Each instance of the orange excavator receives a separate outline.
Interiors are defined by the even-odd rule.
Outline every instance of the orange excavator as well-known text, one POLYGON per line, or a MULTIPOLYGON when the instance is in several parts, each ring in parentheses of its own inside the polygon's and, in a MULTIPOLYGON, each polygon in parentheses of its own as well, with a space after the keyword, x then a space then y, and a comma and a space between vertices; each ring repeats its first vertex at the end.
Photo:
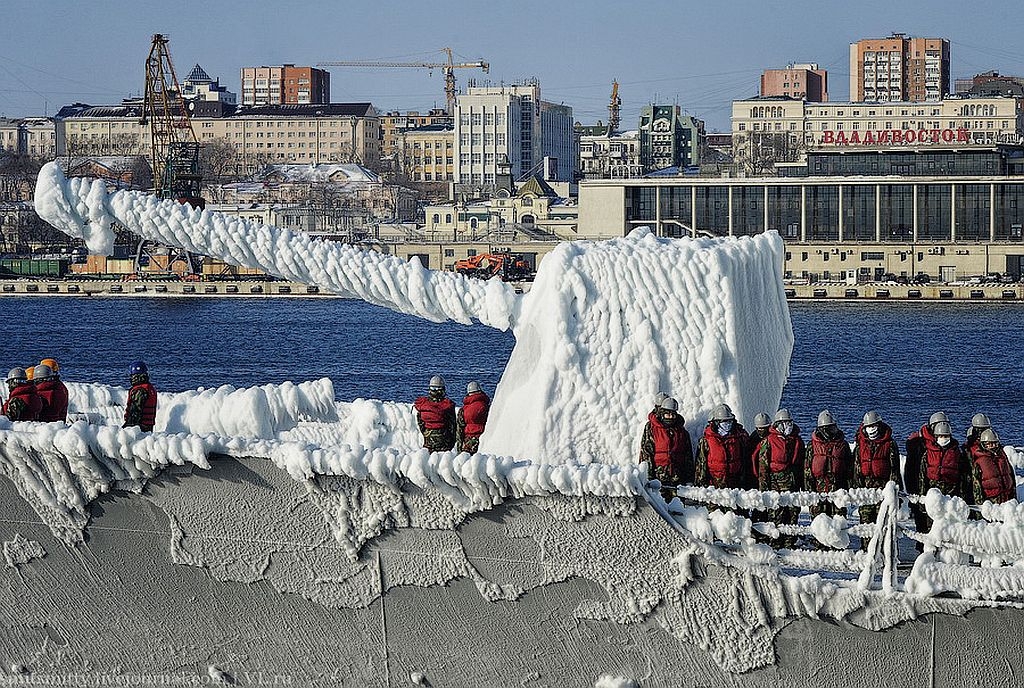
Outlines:
POLYGON ((531 276, 532 270, 528 262, 520 255, 508 253, 484 253, 456 262, 454 268, 457 273, 476 278, 487 279, 497 276, 503 281, 516 281, 525 279, 531 276))

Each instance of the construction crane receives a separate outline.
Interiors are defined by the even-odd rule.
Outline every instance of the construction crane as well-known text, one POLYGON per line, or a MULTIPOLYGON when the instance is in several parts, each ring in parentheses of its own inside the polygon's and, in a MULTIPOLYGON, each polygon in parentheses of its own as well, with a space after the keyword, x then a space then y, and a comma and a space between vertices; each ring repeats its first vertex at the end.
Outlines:
MULTIPOLYGON (((167 36, 154 33, 150 52, 146 61, 146 77, 141 125, 149 127, 151 142, 151 163, 154 193, 161 198, 174 199, 200 209, 206 205, 201 193, 202 179, 199 168, 199 144, 193 128, 169 54, 167 36)), ((184 260, 187 275, 194 275, 196 271, 196 257, 186 252, 175 254, 168 254, 167 272, 176 260, 184 260)), ((138 275, 141 268, 150 264, 151 259, 144 240, 140 240, 136 251, 135 271, 138 275)))
POLYGON ((481 59, 474 62, 453 63, 453 53, 451 48, 446 47, 441 49, 447 55, 447 62, 441 63, 419 62, 352 61, 338 61, 320 62, 317 66, 372 67, 399 68, 426 68, 431 70, 438 69, 443 71, 445 79, 445 92, 448 115, 453 114, 456 102, 456 83, 453 69, 462 68, 481 68, 485 74, 489 72, 489 63, 481 59))
POLYGON ((612 89, 610 101, 608 108, 609 115, 608 122, 608 131, 609 135, 614 134, 618 129, 620 125, 620 117, 621 99, 618 94, 619 83, 615 80, 612 81, 612 89))

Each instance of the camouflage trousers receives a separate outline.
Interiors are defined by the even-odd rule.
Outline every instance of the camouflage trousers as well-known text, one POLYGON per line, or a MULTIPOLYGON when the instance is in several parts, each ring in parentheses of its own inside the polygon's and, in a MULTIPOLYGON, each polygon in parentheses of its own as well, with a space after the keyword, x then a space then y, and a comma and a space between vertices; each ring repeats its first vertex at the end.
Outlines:
POLYGON ((479 451, 479 436, 464 436, 461 442, 460 451, 474 454, 479 451))
MULTIPOLYGON (((876 522, 880 508, 880 504, 869 504, 858 507, 859 518, 862 525, 873 524, 876 522)), ((861 484, 862 487, 879 489, 884 488, 888 481, 864 477, 861 484)), ((867 541, 870 537, 866 536, 862 538, 862 549, 866 547, 867 541)))
MULTIPOLYGON (((751 516, 753 520, 758 520, 762 516, 778 525, 797 525, 799 517, 800 507, 776 507, 764 512, 754 512, 751 516)), ((796 478, 792 471, 784 471, 776 473, 772 473, 768 476, 764 491, 791 492, 796 491, 796 478)), ((796 542, 796 535, 782 535, 772 541, 777 545, 794 546, 796 542)))
POLYGON ((452 450, 455 444, 454 439, 449 433, 442 429, 429 429, 423 431, 423 446, 431 452, 442 452, 452 450))
POLYGON ((665 467, 652 463, 649 469, 649 475, 650 479, 656 479, 660 481, 662 485, 661 492, 663 499, 668 502, 677 495, 675 487, 680 483, 678 477, 674 474, 670 468, 665 467))

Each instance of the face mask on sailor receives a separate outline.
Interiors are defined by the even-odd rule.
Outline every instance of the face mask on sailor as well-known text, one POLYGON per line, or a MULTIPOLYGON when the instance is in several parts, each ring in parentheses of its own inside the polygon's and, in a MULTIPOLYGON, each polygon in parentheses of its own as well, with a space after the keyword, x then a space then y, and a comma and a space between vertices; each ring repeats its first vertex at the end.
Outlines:
POLYGON ((936 443, 940 446, 944 447, 949 445, 951 442, 951 436, 945 435, 936 435, 936 443))
POLYGON ((722 420, 717 422, 717 431, 720 435, 724 436, 729 434, 733 426, 733 420, 722 420))
POLYGON ((677 419, 677 415, 675 411, 667 410, 662 410, 661 414, 661 418, 664 422, 669 423, 673 423, 677 419))
POLYGON ((794 427, 792 422, 788 421, 784 421, 779 424, 779 430, 782 435, 789 436, 793 431, 794 427))
POLYGON ((999 442, 989 441, 987 442, 981 442, 984 449, 992 451, 995 451, 999 449, 999 442))
POLYGON ((864 428, 866 436, 871 439, 875 439, 879 434, 879 426, 872 424, 874 425, 868 425, 864 428))

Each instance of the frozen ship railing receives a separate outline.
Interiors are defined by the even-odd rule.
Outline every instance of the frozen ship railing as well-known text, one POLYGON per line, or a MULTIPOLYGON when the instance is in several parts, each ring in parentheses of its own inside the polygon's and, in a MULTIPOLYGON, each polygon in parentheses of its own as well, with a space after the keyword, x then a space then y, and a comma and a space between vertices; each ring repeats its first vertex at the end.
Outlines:
POLYGON ((648 499, 661 514, 699 540, 710 541, 733 556, 722 558, 723 563, 756 562, 794 573, 831 572, 841 580, 845 575, 857 589, 930 595, 953 594, 966 598, 999 601, 1024 601, 1024 506, 1015 500, 1006 503, 971 506, 959 497, 948 497, 934 489, 924 496, 905 493, 892 481, 882 489, 856 488, 828 493, 802 492, 785 493, 683 486, 674 491, 679 498, 666 505, 655 490, 648 492, 648 499), (806 525, 782 524, 763 518, 765 511, 780 507, 808 507, 829 502, 839 508, 836 518, 822 514, 806 525), (757 534, 776 536, 802 536, 814 549, 770 549, 757 534), (851 523, 846 520, 847 508, 878 504, 878 514, 874 523, 851 523), (922 505, 934 525, 928 533, 918 532, 908 517, 910 504, 922 505), (866 538, 866 550, 855 549, 866 538))

